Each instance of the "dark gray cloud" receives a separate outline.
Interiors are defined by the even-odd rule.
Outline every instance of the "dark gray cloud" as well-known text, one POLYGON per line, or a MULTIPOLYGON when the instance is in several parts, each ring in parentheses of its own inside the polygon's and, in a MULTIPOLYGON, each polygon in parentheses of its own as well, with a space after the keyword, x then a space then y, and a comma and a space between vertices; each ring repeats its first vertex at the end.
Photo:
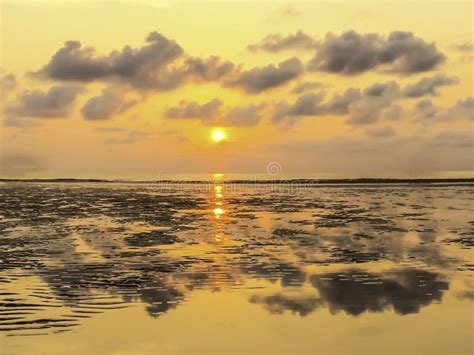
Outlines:
POLYGON ((304 82, 297 85, 293 88, 292 93, 297 94, 301 94, 305 92, 314 90, 323 86, 323 84, 318 82, 304 82))
POLYGON ((270 34, 265 37, 257 43, 253 44, 247 46, 247 49, 252 52, 263 51, 270 52, 274 53, 286 50, 311 50, 316 48, 317 44, 316 40, 311 36, 307 34, 300 30, 292 34, 285 36, 278 34, 270 34))
POLYGON ((375 138, 384 138, 393 137, 395 134, 395 130, 391 127, 380 127, 378 128, 373 128, 366 130, 366 134, 370 137, 375 138))
POLYGON ((299 96, 293 105, 288 105, 281 102, 276 108, 272 120, 274 123, 278 123, 282 122, 290 125, 297 121, 298 116, 305 116, 336 115, 343 115, 347 113, 351 105, 355 102, 362 99, 363 95, 359 89, 349 88, 342 94, 335 94, 332 99, 323 104, 325 93, 306 93, 299 96))
POLYGON ((413 84, 407 85, 403 90, 403 95, 406 97, 419 97, 427 95, 437 95, 437 88, 443 86, 450 85, 458 83, 458 79, 454 77, 448 77, 444 75, 435 75, 437 76, 423 78, 419 81, 413 84))
POLYGON ((279 103, 276 107, 273 114, 272 118, 272 122, 277 124, 282 123, 287 125, 291 125, 295 123, 301 116, 314 116, 322 114, 321 103, 323 102, 325 95, 324 93, 305 93, 298 97, 294 104, 290 105, 283 103, 279 103))
POLYGON ((319 46, 315 56, 308 64, 308 71, 322 71, 346 74, 357 74, 372 69, 379 69, 399 73, 411 73, 422 72, 434 69, 445 60, 445 56, 439 52, 434 43, 429 43, 410 32, 395 31, 391 33, 386 37, 375 34, 359 34, 354 31, 350 31, 337 35, 329 33, 319 46))
POLYGON ((53 55, 49 63, 34 75, 55 80, 88 82, 98 80, 117 80, 141 90, 156 90, 161 91, 174 89, 189 79, 193 79, 205 81, 215 81, 232 72, 234 68, 234 63, 212 56, 207 58, 185 57, 184 51, 180 45, 157 32, 151 32, 146 39, 146 44, 138 48, 126 46, 120 51, 113 51, 104 56, 95 56, 95 50, 91 47, 83 47, 79 41, 69 41, 53 55))
POLYGON ((184 67, 183 72, 185 76, 190 76, 206 81, 216 81, 229 74, 233 71, 235 67, 234 63, 222 59, 216 56, 211 56, 207 58, 189 57, 191 58, 186 59, 184 67))
POLYGON ((356 101, 362 99, 362 95, 359 89, 348 88, 342 95, 338 94, 334 95, 332 99, 325 103, 323 103, 325 95, 324 93, 308 93, 300 95, 293 105, 288 105, 281 102, 276 108, 272 120, 274 123, 278 123, 282 122, 290 125, 296 122, 299 116, 316 116, 332 114, 335 115, 342 115, 347 113, 350 105, 356 101))
POLYGON ((137 100, 131 100, 126 98, 123 92, 117 90, 112 88, 107 88, 102 91, 101 95, 90 98, 81 110, 83 117, 89 120, 103 120, 111 118, 115 114, 124 112, 138 102, 137 100))
POLYGON ((16 101, 6 106, 4 112, 8 115, 16 117, 28 117, 51 118, 57 118, 66 117, 70 112, 78 94, 83 91, 81 86, 73 84, 65 84, 67 85, 53 86, 46 92, 38 90, 27 91, 22 93, 18 96, 16 101))
POLYGON ((165 118, 176 119, 200 119, 206 121, 211 120, 218 116, 220 109, 222 105, 222 100, 215 98, 210 101, 206 103, 201 104, 194 102, 181 101, 177 107, 173 107, 168 109, 165 113, 165 118))
POLYGON ((377 121, 380 117, 383 111, 390 107, 391 104, 400 98, 400 88, 396 82, 392 81, 389 82, 373 84, 362 91, 360 89, 350 88, 341 94, 336 94, 329 100, 324 102, 325 92, 317 93, 307 93, 300 95, 294 103, 289 105, 283 102, 276 105, 272 119, 272 123, 283 123, 289 125, 294 124, 302 116, 338 115, 339 116, 347 115, 347 123, 356 125, 369 124, 377 121))
POLYGON ((322 110, 325 114, 343 115, 348 113, 350 107, 353 103, 362 99, 363 95, 359 89, 349 88, 342 94, 335 94, 331 101, 323 105, 322 110))
POLYGON ((294 57, 281 62, 276 66, 272 64, 264 67, 257 67, 247 71, 243 71, 238 74, 236 78, 227 82, 227 86, 243 88, 247 93, 259 93, 265 90, 280 86, 296 78, 302 74, 304 70, 303 65, 299 59, 294 57))
POLYGON ((120 51, 114 51, 105 56, 94 56, 94 49, 90 47, 83 47, 79 41, 69 41, 53 55, 49 63, 35 74, 55 80, 88 81, 115 78, 121 79, 139 88, 151 88, 159 90, 173 89, 182 81, 182 73, 171 70, 167 66, 183 54, 183 49, 175 42, 156 32, 151 32, 146 39, 147 44, 139 48, 133 48, 127 45, 120 51))
POLYGON ((8 94, 16 88, 17 82, 15 75, 11 74, 3 74, 1 75, 0 76, 0 99, 4 99, 8 94))
POLYGON ((435 118, 438 114, 438 110, 430 99, 424 99, 422 100, 421 100, 415 105, 414 110, 415 117, 418 119, 431 119, 435 118))
POLYGON ((42 75, 55 80, 65 80, 88 81, 94 80, 106 77, 112 73, 110 61, 108 57, 93 58, 94 50, 92 47, 82 48, 80 41, 68 41, 64 43, 64 47, 58 50, 52 57, 49 63, 40 70, 37 74, 42 75))
POLYGON ((316 93, 307 93, 298 97, 295 103, 289 108, 288 115, 294 116, 317 115, 322 113, 321 105, 320 105, 324 98, 324 93, 314 94, 316 93))
POLYGON ((393 81, 389 81, 389 82, 380 83, 376 83, 368 87, 364 90, 364 95, 367 97, 382 97, 388 95, 397 95, 399 90, 399 87, 397 83, 393 81))

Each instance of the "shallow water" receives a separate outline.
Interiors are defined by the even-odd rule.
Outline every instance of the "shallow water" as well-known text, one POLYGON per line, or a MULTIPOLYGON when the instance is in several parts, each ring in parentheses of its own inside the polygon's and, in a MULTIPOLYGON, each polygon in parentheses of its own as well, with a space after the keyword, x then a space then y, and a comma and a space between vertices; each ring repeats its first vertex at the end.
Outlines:
POLYGON ((0 353, 5 354, 270 354, 434 354, 469 354, 474 351, 473 336, 474 265, 472 249, 474 242, 474 194, 472 186, 401 185, 369 186, 316 186, 231 184, 217 181, 211 184, 29 183, 7 183, 0 186, 0 353))

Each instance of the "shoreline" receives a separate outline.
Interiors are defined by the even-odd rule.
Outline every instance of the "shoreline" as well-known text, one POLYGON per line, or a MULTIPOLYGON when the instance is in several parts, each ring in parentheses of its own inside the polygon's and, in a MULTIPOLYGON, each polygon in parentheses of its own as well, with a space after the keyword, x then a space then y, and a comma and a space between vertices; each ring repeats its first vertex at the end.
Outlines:
POLYGON ((0 178, 0 183, 100 183, 115 184, 119 183, 134 184, 206 184, 210 183, 231 184, 237 184, 241 185, 248 184, 304 184, 317 186, 322 185, 328 186, 335 185, 408 185, 412 184, 417 185, 447 185, 451 184, 462 185, 469 185, 474 184, 474 177, 472 178, 433 178, 407 179, 385 178, 369 178, 347 179, 257 179, 253 179, 205 180, 170 179, 162 180, 122 180, 100 179, 85 179, 63 178, 31 179, 16 179, 0 178))

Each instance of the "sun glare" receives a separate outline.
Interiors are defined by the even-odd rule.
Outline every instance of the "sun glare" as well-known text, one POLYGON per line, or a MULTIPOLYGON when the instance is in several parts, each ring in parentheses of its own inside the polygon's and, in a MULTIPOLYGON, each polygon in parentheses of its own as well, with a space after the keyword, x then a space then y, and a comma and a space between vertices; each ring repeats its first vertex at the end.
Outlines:
POLYGON ((219 142, 225 139, 225 135, 223 131, 219 130, 217 130, 212 133, 211 137, 214 142, 219 142))

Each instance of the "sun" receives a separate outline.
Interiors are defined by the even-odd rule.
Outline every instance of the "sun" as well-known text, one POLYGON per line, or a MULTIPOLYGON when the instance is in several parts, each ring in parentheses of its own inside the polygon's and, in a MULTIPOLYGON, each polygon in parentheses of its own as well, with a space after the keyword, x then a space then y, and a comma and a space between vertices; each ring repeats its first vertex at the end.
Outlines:
POLYGON ((225 135, 223 131, 221 130, 216 130, 212 132, 211 138, 215 143, 220 142, 225 139, 225 135))

